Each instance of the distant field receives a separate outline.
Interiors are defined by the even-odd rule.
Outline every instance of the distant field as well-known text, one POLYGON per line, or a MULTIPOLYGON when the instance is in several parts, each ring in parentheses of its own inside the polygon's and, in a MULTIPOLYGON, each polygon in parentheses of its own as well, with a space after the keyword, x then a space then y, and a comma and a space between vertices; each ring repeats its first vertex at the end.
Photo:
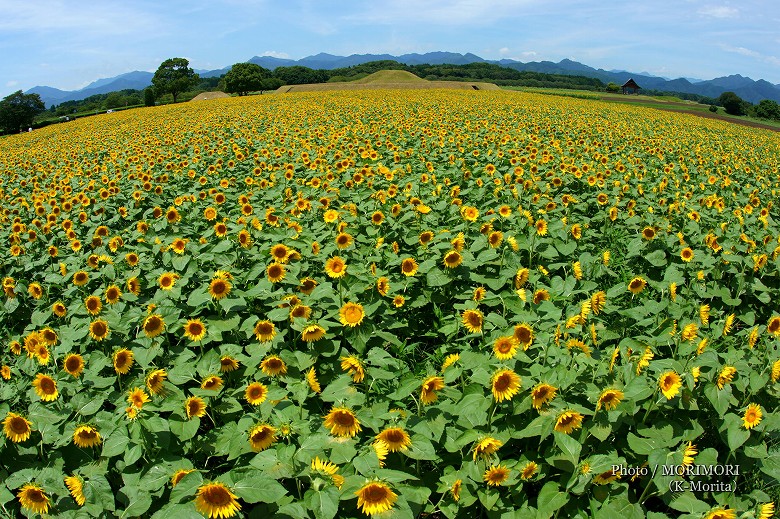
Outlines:
POLYGON ((688 113, 708 118, 723 120, 742 125, 780 131, 780 121, 776 121, 740 116, 727 115, 721 106, 716 113, 710 112, 708 105, 686 100, 673 96, 618 95, 569 89, 557 89, 522 87, 503 87, 503 89, 537 93, 547 95, 585 99, 599 100, 612 103, 626 104, 677 112, 688 113))
MULTIPOLYGON (((633 104, 512 91, 361 90, 236 97, 123 111, 0 138, 0 517, 193 519, 268 518, 324 519, 595 518, 766 519, 780 496, 780 203, 780 134, 633 104)), ((393 81, 361 85, 428 84, 393 73, 393 81)))
POLYGON ((377 72, 357 80, 356 81, 282 86, 278 89, 277 93, 322 91, 355 90, 390 89, 444 89, 467 90, 499 90, 499 87, 492 83, 476 82, 441 81, 428 81, 406 71, 394 70, 386 70, 377 72))

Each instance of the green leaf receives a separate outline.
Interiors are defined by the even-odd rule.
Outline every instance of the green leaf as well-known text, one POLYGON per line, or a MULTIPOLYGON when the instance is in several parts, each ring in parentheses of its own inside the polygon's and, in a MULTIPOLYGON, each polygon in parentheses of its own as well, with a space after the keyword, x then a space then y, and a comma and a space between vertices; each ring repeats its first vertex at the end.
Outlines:
POLYGON ((274 503, 287 494, 286 489, 278 482, 259 471, 253 470, 248 473, 244 478, 238 481, 233 485, 232 490, 238 497, 249 503, 274 503))
POLYGON ((720 391, 714 383, 708 383, 704 390, 705 395, 715 409, 719 416, 723 416, 729 408, 729 404, 732 396, 732 390, 730 385, 727 385, 720 391))
POLYGON ((555 443, 560 449, 565 459, 571 462, 575 466, 577 465, 582 447, 579 441, 566 434, 554 431, 554 437, 555 443))
POLYGON ((551 481, 544 485, 539 493, 537 503, 538 515, 536 517, 548 519, 568 502, 568 495, 560 490, 558 483, 551 481))
POLYGON ((334 486, 326 486, 319 491, 311 489, 307 491, 304 500, 307 504, 308 508, 312 511, 317 519, 332 519, 338 513, 339 499, 339 492, 334 486))

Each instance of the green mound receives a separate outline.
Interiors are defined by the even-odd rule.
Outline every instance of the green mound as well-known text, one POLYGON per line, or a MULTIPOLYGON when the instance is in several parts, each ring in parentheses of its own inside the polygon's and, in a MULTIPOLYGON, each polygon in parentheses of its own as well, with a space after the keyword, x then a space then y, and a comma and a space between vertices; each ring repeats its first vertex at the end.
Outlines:
POLYGON ((401 70, 382 70, 369 75, 361 79, 355 81, 352 83, 361 84, 384 83, 416 83, 427 82, 423 79, 410 72, 401 70))

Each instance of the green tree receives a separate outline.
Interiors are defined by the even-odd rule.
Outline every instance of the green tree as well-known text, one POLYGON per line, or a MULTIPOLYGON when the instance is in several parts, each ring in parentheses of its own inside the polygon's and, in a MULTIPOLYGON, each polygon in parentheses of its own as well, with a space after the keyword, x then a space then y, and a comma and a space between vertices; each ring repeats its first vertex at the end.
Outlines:
POLYGON ((297 66, 279 67, 274 70, 274 77, 289 85, 298 84, 305 84, 322 83, 327 82, 328 78, 327 72, 323 70, 315 70, 307 67, 295 65, 297 66))
POLYGON ((724 107, 727 114, 734 115, 745 115, 745 102, 737 95, 733 92, 723 92, 718 99, 718 104, 724 107))
POLYGON ((236 63, 224 77, 225 91, 229 93, 237 93, 241 96, 245 95, 249 92, 254 91, 261 90, 263 81, 271 77, 270 71, 253 63, 236 63))
POLYGON ((771 119, 780 120, 780 105, 776 101, 767 99, 763 99, 754 108, 754 112, 757 117, 767 119, 771 119))
POLYGON ((125 101, 124 97, 118 92, 112 92, 107 95, 105 102, 105 108, 110 109, 114 109, 124 105, 125 101))
POLYGON ((24 94, 20 89, 14 93, 4 98, 0 103, 0 126, 6 133, 13 133, 17 132, 22 128, 31 126, 34 118, 37 114, 45 110, 45 105, 38 94, 24 94))
POLYGON ((615 93, 619 93, 621 90, 620 86, 613 82, 609 82, 606 87, 606 92, 615 93))
POLYGON ((197 84, 199 80, 199 76, 189 66, 188 60, 184 58, 172 58, 164 61, 160 66, 152 79, 152 83, 157 94, 171 93, 173 97, 173 102, 175 103, 178 95, 197 84))
POLYGON ((144 105, 147 107, 151 107, 155 106, 155 95, 153 87, 149 87, 144 90, 144 105))

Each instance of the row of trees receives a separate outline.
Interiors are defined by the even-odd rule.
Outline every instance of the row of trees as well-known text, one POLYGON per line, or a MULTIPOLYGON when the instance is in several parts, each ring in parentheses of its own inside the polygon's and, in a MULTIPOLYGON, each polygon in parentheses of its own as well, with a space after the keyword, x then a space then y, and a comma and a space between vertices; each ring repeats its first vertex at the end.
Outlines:
POLYGON ((773 100, 765 99, 761 100, 756 106, 742 99, 735 92, 723 92, 713 105, 722 106, 728 114, 740 116, 743 115, 764 119, 780 121, 780 104, 773 100))

